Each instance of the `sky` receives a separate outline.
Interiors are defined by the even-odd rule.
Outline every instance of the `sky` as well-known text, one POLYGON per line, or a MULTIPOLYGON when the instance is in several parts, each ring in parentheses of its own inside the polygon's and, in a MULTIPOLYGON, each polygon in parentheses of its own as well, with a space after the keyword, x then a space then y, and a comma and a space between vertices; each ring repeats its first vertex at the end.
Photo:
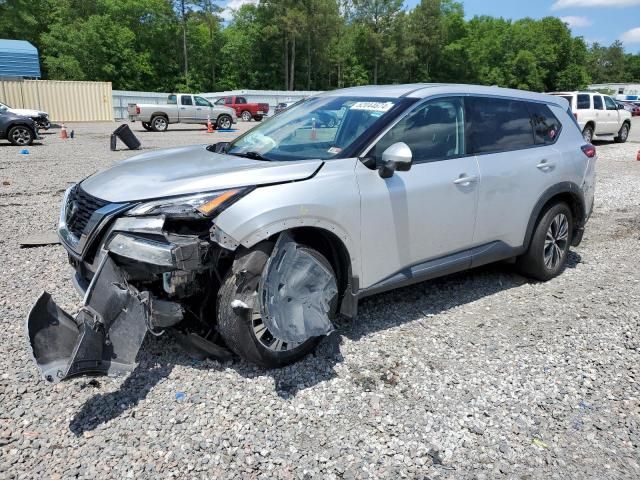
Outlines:
MULTIPOLYGON (((581 36, 589 43, 597 42, 609 46, 614 40, 621 40, 624 44, 626 51, 633 53, 640 53, 640 0, 462 0, 467 18, 471 18, 476 15, 487 15, 506 18, 517 19, 526 17, 539 18, 546 16, 557 16, 569 24, 575 36, 581 36)), ((231 10, 240 6, 245 3, 257 3, 257 0, 224 0, 219 3, 226 8, 223 16, 227 19, 231 19, 231 10)), ((406 7, 414 7, 420 0, 405 0, 406 7)))

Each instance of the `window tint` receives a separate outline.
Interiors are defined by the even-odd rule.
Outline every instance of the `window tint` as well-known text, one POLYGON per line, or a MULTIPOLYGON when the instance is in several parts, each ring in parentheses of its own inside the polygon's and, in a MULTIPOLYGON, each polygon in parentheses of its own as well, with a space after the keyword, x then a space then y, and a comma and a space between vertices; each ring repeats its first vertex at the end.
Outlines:
POLYGON ((511 150, 528 147, 534 144, 532 124, 525 102, 512 100, 484 97, 471 97, 467 102, 468 121, 470 122, 467 129, 469 146, 472 153, 484 153, 511 150))
POLYGON ((207 107, 211 106, 209 102, 205 99, 201 97, 197 96, 193 98, 195 98, 195 102, 197 106, 207 107))
POLYGON ((566 99, 569 103, 570 108, 572 106, 573 98, 572 96, 562 96, 562 98, 566 99))
POLYGON ((181 104, 184 105, 193 105, 192 98, 191 96, 182 96, 181 99, 181 104))
POLYGON ((577 109, 590 109, 591 107, 591 96, 587 94, 578 94, 577 97, 577 109))
MULTIPOLYGON (((535 103, 528 103, 529 113, 530 111, 534 131, 534 135, 536 144, 551 144, 555 142, 561 130, 561 124, 547 105, 535 103)), ((570 111, 568 114, 573 118, 573 115, 570 111)))
POLYGON ((176 105, 177 103, 177 96, 174 94, 168 96, 167 104, 172 105, 176 105))
POLYGON ((462 98, 447 98, 428 102, 420 106, 414 111, 410 113, 387 132, 371 152, 378 162, 382 160, 382 153, 391 145, 397 142, 404 142, 409 146, 412 152, 414 162, 434 161, 459 156, 465 154, 464 135, 464 108, 462 98))
POLYGON ((594 105, 594 109, 598 110, 602 110, 604 109, 603 104, 602 97, 598 95, 594 95, 593 97, 594 105))
POLYGON ((606 96, 604 98, 607 110, 616 110, 618 109, 616 104, 610 97, 606 96))
POLYGON ((227 97, 224 99, 224 103, 227 105, 232 105, 232 99, 231 97, 227 97))
POLYGON ((236 104, 246 104, 247 102, 245 98, 243 97, 236 97, 236 104))

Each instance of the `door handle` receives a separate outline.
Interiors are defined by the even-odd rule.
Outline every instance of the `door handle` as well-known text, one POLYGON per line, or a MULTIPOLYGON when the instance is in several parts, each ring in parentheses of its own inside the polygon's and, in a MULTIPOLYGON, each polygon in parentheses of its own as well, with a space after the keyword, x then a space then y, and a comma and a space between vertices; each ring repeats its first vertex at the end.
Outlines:
POLYGON ((551 170, 554 168, 554 164, 545 159, 535 166, 539 169, 546 172, 551 170))
POLYGON ((197 108, 198 111, 202 110, 202 108, 197 108))
POLYGON ((184 110, 186 109, 186 107, 182 107, 179 109, 184 110))
POLYGON ((468 186, 472 183, 474 183, 478 180, 476 176, 467 176, 463 173, 458 179, 454 180, 453 184, 464 186, 468 186))

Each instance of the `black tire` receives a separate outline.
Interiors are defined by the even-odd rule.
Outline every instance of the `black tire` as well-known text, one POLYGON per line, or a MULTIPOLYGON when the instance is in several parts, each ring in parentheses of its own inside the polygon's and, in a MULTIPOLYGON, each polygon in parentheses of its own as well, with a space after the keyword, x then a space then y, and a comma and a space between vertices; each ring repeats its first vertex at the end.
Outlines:
POLYGON ((23 125, 17 125, 10 128, 7 134, 7 138, 12 145, 19 146, 27 146, 32 145, 35 137, 35 133, 32 129, 27 126, 23 125))
POLYGON ((262 121, 263 117, 262 115, 257 115, 253 117, 256 122, 258 122, 262 121))
POLYGON ((614 138, 614 142, 619 143, 625 143, 628 139, 630 129, 630 125, 628 123, 624 123, 619 131, 617 136, 614 138))
POLYGON ((221 114, 223 115, 219 115, 216 121, 216 125, 218 129, 220 129, 227 130, 231 128, 232 124, 232 119, 229 115, 221 114))
POLYGON ((152 128, 150 123, 146 122, 141 122, 143 128, 148 131, 153 131, 153 128, 152 128))
POLYGON ((586 125, 582 132, 583 138, 587 143, 591 143, 593 140, 594 130, 593 126, 589 125, 586 125))
MULTIPOLYGON (((254 331, 254 323, 260 325, 258 298, 259 283, 264 271, 264 267, 273 248, 273 242, 263 242, 236 259, 234 265, 225 278, 218 293, 217 304, 217 327, 220 334, 229 349, 244 359, 265 368, 277 368, 296 362, 313 350, 322 337, 312 337, 291 350, 275 351, 264 345, 257 337, 254 331), (243 302, 248 308, 232 308, 233 301, 243 302)), ((307 247, 300 247, 316 258, 333 273, 330 263, 319 252, 307 247)), ((337 310, 337 300, 332 303, 330 318, 334 317, 337 310)), ((270 334, 267 329, 267 333, 262 335, 261 339, 270 334)))
POLYGON ((559 202, 548 207, 541 216, 537 223, 527 252, 517 259, 517 266, 522 273, 528 276, 541 281, 547 281, 557 276, 564 271, 573 233, 573 216, 571 210, 565 202, 559 202), (566 232, 562 225, 562 216, 566 221, 566 232), (555 232, 552 225, 557 225, 555 232))
POLYGON ((151 118, 151 127, 153 131, 158 132, 163 132, 167 130, 168 128, 168 120, 166 117, 161 115, 158 115, 151 118))
POLYGON ((252 115, 250 114, 252 113, 247 110, 246 110, 242 112, 241 115, 242 120, 247 122, 251 121, 252 115))

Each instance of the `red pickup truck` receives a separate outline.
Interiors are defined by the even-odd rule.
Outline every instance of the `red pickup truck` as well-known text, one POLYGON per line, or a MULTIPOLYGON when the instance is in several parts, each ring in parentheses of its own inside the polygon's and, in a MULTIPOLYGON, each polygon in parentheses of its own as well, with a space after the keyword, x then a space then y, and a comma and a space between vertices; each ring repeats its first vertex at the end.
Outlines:
POLYGON ((264 116, 269 112, 269 107, 268 103, 248 103, 245 97, 239 96, 229 96, 227 97, 222 97, 215 102, 215 105, 223 105, 234 109, 238 117, 245 121, 250 121, 252 118, 257 121, 261 121, 264 116))

